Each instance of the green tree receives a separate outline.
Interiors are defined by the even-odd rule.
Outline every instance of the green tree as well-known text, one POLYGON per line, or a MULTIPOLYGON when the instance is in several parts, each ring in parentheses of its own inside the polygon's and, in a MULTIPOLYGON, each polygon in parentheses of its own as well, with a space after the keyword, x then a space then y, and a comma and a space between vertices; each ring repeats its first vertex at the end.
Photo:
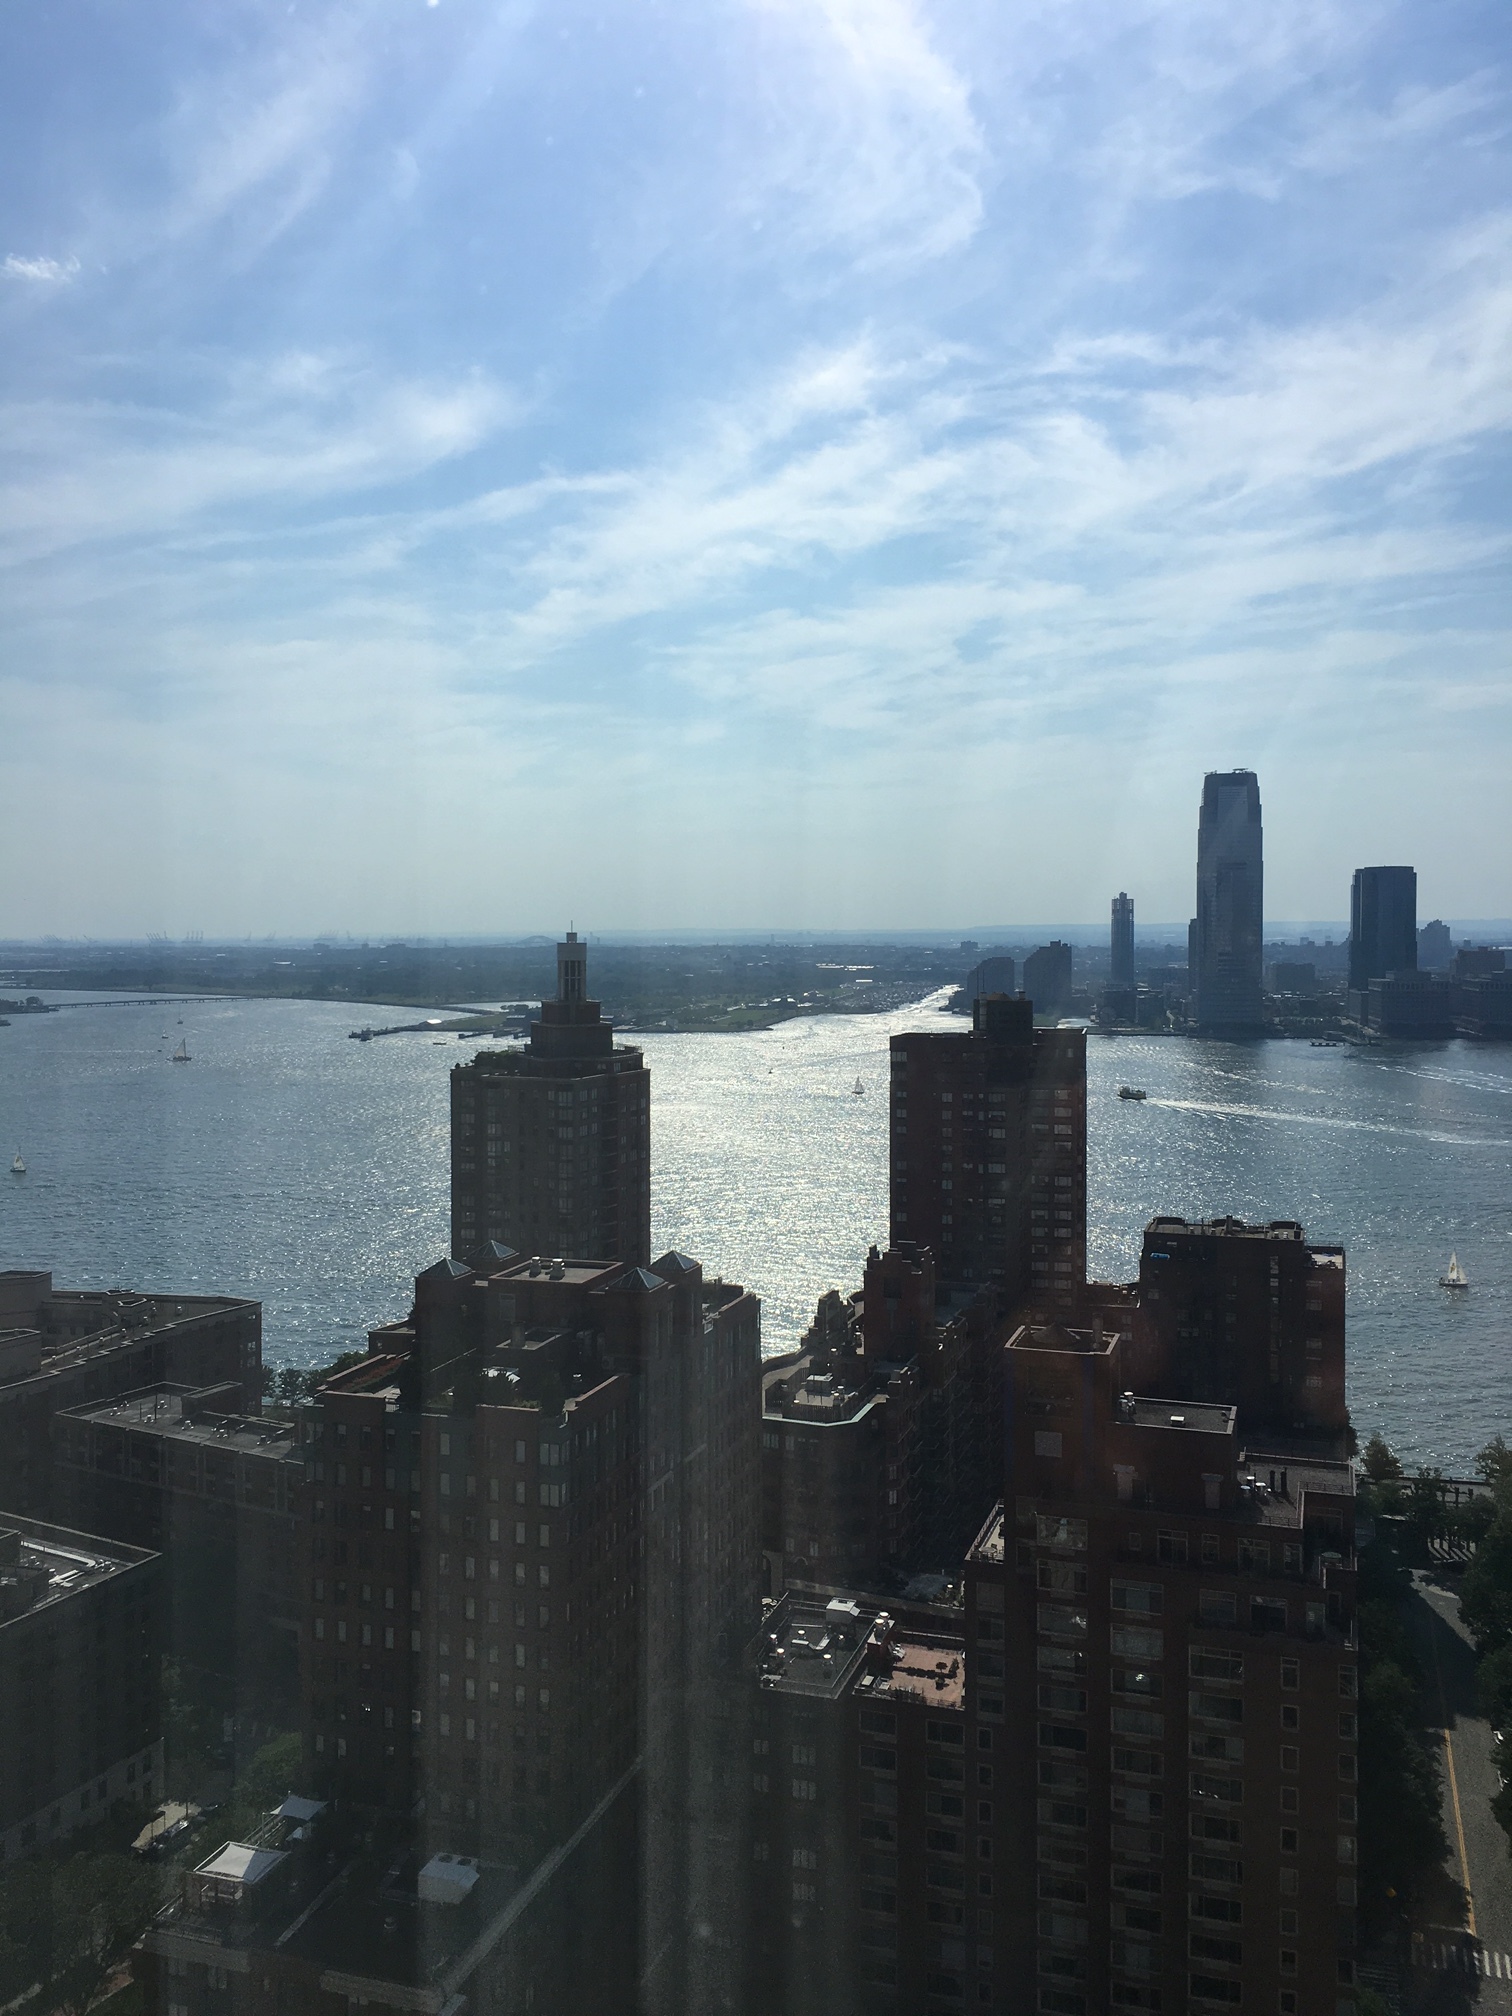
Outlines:
POLYGON ((1512 1644, 1512 1505, 1500 1504, 1461 1582, 1461 1615, 1483 1654, 1512 1644))
POLYGON ((296 1731, 276 1738, 257 1751, 238 1778, 220 1821, 228 1838, 245 1839, 249 1831, 275 1809, 289 1791, 300 1788, 303 1772, 301 1737, 296 1731))
POLYGON ((1505 1645, 1483 1657, 1478 1666, 1476 1677, 1478 1705, 1481 1713, 1494 1729, 1505 1729, 1512 1725, 1512 1645, 1505 1645))
POLYGON ((1362 1460, 1362 1464, 1367 1477, 1375 1484, 1402 1479, 1404 1475, 1403 1467, 1399 1460, 1381 1435, 1377 1433, 1371 1436, 1366 1446, 1362 1460))
POLYGON ((329 1379, 363 1361, 368 1355, 364 1349, 339 1354, 331 1363, 310 1367, 284 1366, 276 1369, 265 1366, 263 1373, 264 1393, 278 1404, 291 1405, 311 1396, 329 1379))
POLYGON ((88 1854, 72 1856, 53 1866, 50 1963, 43 1979, 53 2007, 70 2016, 84 2016, 114 1966, 159 1906, 163 1887, 158 1872, 127 1855, 88 1854))
POLYGON ((1478 1477, 1493 1485, 1512 1483, 1512 1451, 1502 1434, 1498 1434, 1482 1448, 1474 1460, 1474 1468, 1478 1477))
POLYGON ((41 1854, 7 1867, 0 1878, 0 1987, 10 2000, 42 1989, 41 2010, 63 2010, 66 2016, 84 2016, 112 1970, 163 1900, 164 1880, 159 1872, 126 1853, 86 1852, 64 1856, 41 1854))
POLYGON ((1418 1729, 1418 1688, 1409 1673, 1391 1659, 1380 1659, 1366 1666, 1362 1684, 1359 1749, 1361 1870, 1367 1906, 1377 1907, 1392 1892, 1404 1902, 1416 1896, 1445 1853, 1436 1773, 1418 1729))

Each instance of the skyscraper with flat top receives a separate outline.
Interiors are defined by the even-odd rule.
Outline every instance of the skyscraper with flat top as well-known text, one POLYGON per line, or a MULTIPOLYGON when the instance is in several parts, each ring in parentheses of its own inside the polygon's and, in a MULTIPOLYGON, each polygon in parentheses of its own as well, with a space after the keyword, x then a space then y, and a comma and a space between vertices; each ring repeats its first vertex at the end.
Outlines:
POLYGON ((614 1044, 612 1026, 587 993, 587 946, 571 931, 557 949, 558 998, 544 1002, 524 1050, 484 1051, 452 1071, 452 1252, 467 1261, 487 1243, 526 1255, 586 1257, 644 1265, 649 1261, 649 1076, 639 1049, 614 1044))
POLYGON ((1371 979, 1418 969, 1418 939, 1416 921, 1416 871, 1411 866, 1374 866, 1355 870, 1351 893, 1351 927, 1349 951, 1349 988, 1365 990, 1371 979))
POLYGON ((1072 1311, 1086 1279, 1086 1030, 1034 1028, 1032 1003, 1022 997, 984 996, 976 999, 970 1034, 905 1033, 891 1038, 891 1244, 928 1247, 939 1281, 953 1285, 1000 1281, 1012 1303, 1072 1311))
POLYGON ((1199 821, 1195 947, 1195 1019, 1199 1027, 1218 1033, 1242 1033, 1262 1026, 1263 892, 1262 820, 1257 776, 1247 769, 1206 775, 1199 821))
POLYGON ((1134 900, 1122 891, 1113 898, 1111 909, 1110 985, 1126 987, 1135 985, 1134 946, 1134 900))

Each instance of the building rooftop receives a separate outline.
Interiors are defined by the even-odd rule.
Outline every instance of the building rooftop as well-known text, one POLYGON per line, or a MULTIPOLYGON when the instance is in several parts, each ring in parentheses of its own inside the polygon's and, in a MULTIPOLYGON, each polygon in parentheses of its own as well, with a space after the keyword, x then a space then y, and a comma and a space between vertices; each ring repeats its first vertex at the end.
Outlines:
POLYGON ((964 1703, 965 1677, 965 1653, 961 1643, 933 1639, 914 1632, 893 1635, 887 1648, 892 1660, 892 1672, 875 1682, 875 1690, 915 1695, 935 1708, 961 1708, 964 1703))
POLYGON ((254 1886, 262 1881, 287 1859, 286 1851, 232 1841, 225 1844, 192 1872, 197 1876, 211 1878, 246 1888, 254 1886))
POLYGON ((280 1420, 207 1411, 200 1395, 225 1389, 195 1389, 166 1385, 142 1390, 101 1402, 66 1410, 58 1418, 155 1433, 181 1441, 208 1445, 276 1458, 293 1454, 297 1439, 293 1427, 280 1420))
POLYGON ((158 1557, 145 1550, 0 1512, 0 1631, 47 1606, 61 1601, 158 1557))
POLYGON ((1254 1448, 1241 1451, 1238 1471, 1242 1504, 1265 1525, 1296 1528, 1302 1525, 1309 1494, 1353 1501, 1356 1489, 1355 1471, 1348 1461, 1254 1448))
POLYGON ((1170 1429, 1209 1434, 1231 1434, 1234 1430, 1237 1409, 1232 1405, 1195 1401, 1174 1401, 1130 1395, 1122 1396, 1121 1419, 1137 1427, 1170 1429))
POLYGON ((1232 1216, 1221 1216, 1210 1220, 1188 1221, 1175 1215, 1161 1215, 1152 1219, 1146 1227, 1146 1238, 1193 1236, 1213 1236, 1271 1241, 1284 1240, 1305 1243, 1304 1227, 1298 1221, 1274 1221, 1252 1224, 1232 1216))
POLYGON ((874 1636, 879 1613, 875 1605, 840 1599, 829 1601, 788 1594, 777 1603, 764 1620, 760 1643, 762 1686, 835 1698, 847 1691, 860 1669, 874 1636))
POLYGON ((969 1557, 991 1563, 1002 1563, 1005 1558, 1005 1514, 1003 1505, 999 1502, 968 1551, 969 1557))
POLYGON ((854 1352, 817 1353, 802 1352, 766 1362, 762 1372, 763 1412, 793 1422, 820 1426, 854 1421, 883 1397, 879 1389, 898 1368, 895 1362, 865 1358, 854 1352))

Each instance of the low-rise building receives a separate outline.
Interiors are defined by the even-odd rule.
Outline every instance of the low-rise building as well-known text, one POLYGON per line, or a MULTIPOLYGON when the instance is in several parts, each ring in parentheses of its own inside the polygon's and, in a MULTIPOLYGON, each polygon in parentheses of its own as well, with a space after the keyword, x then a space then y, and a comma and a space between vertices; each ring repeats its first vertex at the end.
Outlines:
POLYGON ((198 1389, 225 1387, 227 1411, 255 1412, 261 1404, 261 1308, 257 1302, 232 1297, 59 1290, 47 1270, 0 1271, 0 1499, 7 1508, 37 1517, 55 1517, 52 1420, 63 1411, 162 1384, 198 1389))
POLYGON ((159 1557, 144 1550, 7 1513, 0 1521, 0 1783, 0 1852, 5 1860, 54 1844, 122 1801, 151 1806, 164 1792, 158 1631, 159 1557))
POLYGON ((286 1727, 298 1719, 298 1629, 302 1598, 296 1567, 296 1533, 303 1465, 289 1421, 234 1412, 241 1388, 234 1384, 198 1390, 165 1384, 60 1412, 53 1420, 54 1495, 69 1524, 158 1552, 164 1557, 163 1648, 195 1682, 209 1681, 208 1694, 225 1713, 286 1727))

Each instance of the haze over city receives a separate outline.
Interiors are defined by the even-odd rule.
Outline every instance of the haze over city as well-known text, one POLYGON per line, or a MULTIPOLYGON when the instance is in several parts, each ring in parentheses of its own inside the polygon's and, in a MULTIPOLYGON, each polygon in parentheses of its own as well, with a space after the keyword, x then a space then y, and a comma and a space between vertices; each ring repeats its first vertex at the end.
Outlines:
POLYGON ((0 42, 0 331, 8 469, 0 525, 7 616, 0 774, 13 850, 3 934, 554 928, 567 915, 625 929, 925 924, 940 917, 1098 920, 1123 886, 1147 919, 1187 917, 1202 773, 1243 763, 1262 778, 1269 915, 1340 917, 1359 860, 1415 861, 1426 914, 1491 918, 1507 911, 1508 131, 1504 12, 1490 5, 926 7, 895 0, 615 9, 486 4, 116 9, 84 1, 9 13, 0 42))

